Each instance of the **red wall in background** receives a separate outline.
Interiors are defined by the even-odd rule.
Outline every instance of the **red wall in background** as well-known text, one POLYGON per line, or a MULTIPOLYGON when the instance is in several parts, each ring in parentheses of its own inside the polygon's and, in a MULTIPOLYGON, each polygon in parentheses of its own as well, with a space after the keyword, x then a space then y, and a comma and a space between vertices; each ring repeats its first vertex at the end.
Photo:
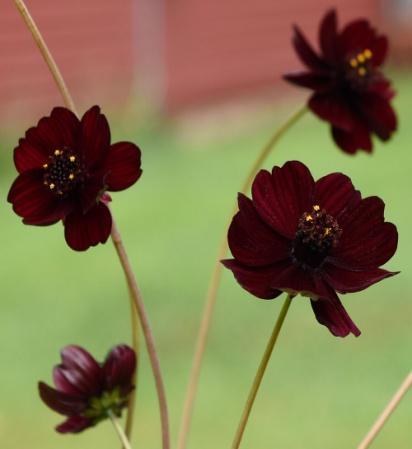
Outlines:
MULTIPOLYGON (((142 97, 164 110, 175 111, 187 106, 208 103, 233 95, 258 92, 273 86, 292 91, 281 79, 282 72, 301 68, 291 46, 292 24, 297 22, 315 43, 318 25, 322 16, 332 5, 329 0, 26 0, 61 68, 80 110, 96 102, 104 106, 122 103, 128 99, 135 99, 130 95, 136 80, 142 97)), ((0 0, 0 118, 20 117, 24 114, 45 113, 55 104, 61 104, 61 100, 43 61, 11 0, 0 0)), ((385 15, 388 20, 394 0, 334 0, 333 5, 337 7, 340 24, 360 16, 366 16, 380 27, 379 5, 385 4, 385 15)), ((412 50, 409 40, 404 47, 409 54, 412 50)), ((398 19, 392 21, 392 30, 397 28, 398 19)))
MULTIPOLYGON (((104 105, 125 100, 130 92, 135 67, 132 32, 133 32, 132 0, 26 0, 28 5, 61 69, 76 101, 82 109, 90 104, 98 101, 104 105)), ((62 102, 44 63, 11 0, 0 0, 0 114, 2 118, 13 117, 49 111, 52 106, 62 102)))
POLYGON ((277 0, 165 0, 165 19, 166 101, 169 108, 174 109, 201 101, 212 101, 231 92, 250 91, 278 83, 281 75, 284 71, 296 69, 301 67, 291 47, 292 24, 297 23, 315 40, 317 26, 322 15, 334 4, 337 8, 340 22, 363 15, 375 20, 378 14, 379 0, 277 0))

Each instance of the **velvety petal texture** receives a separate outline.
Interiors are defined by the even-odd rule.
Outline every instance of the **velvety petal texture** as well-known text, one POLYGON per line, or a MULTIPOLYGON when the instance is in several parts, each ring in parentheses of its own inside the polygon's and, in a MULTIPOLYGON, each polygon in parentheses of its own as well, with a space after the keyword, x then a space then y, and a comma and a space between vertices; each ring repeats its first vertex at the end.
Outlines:
POLYGON ((299 28, 294 27, 293 44, 298 56, 306 67, 305 71, 285 74, 283 78, 292 84, 313 90, 308 102, 309 109, 320 118, 330 123, 333 140, 345 153, 354 154, 360 149, 370 153, 373 148, 371 136, 376 135, 381 141, 388 141, 397 127, 397 116, 390 103, 394 93, 389 82, 379 70, 387 55, 388 41, 386 37, 377 33, 367 20, 361 19, 349 23, 340 32, 338 28, 336 10, 332 10, 326 13, 319 26, 319 52, 313 49, 299 28))
POLYGON ((61 220, 65 228, 66 241, 71 248, 78 251, 84 251, 90 247, 107 241, 111 231, 111 215, 106 205, 107 191, 121 191, 131 186, 141 177, 141 154, 139 148, 131 142, 120 142, 111 144, 111 135, 108 121, 98 106, 94 106, 83 115, 80 121, 69 109, 61 107, 54 108, 49 117, 42 118, 35 127, 30 128, 14 150, 14 160, 18 175, 9 192, 8 199, 17 215, 21 216, 24 224, 44 226, 53 224, 61 220))
POLYGON ((52 388, 43 382, 39 382, 39 394, 44 403, 53 410, 69 418, 55 428, 59 433, 77 433, 96 424, 107 417, 107 412, 112 411, 118 417, 128 401, 129 395, 134 387, 134 374, 136 367, 136 356, 133 350, 126 345, 118 345, 109 352, 103 364, 98 363, 91 354, 79 346, 71 345, 64 348, 61 352, 61 363, 53 368, 53 380, 56 388, 52 388))
POLYGON ((359 291, 396 274, 381 268, 394 254, 397 248, 398 236, 395 225, 384 220, 384 202, 377 197, 362 198, 360 193, 353 185, 350 178, 341 173, 332 173, 321 178, 315 182, 308 168, 300 162, 290 161, 279 167, 274 167, 271 173, 263 169, 257 174, 252 186, 252 200, 240 193, 238 201, 239 210, 233 218, 228 231, 228 243, 234 259, 221 261, 231 271, 240 285, 254 296, 264 299, 274 299, 284 292, 293 295, 300 294, 310 298, 317 321, 327 327, 333 335, 343 337, 351 334, 358 336, 360 332, 347 313, 335 292, 346 293, 359 291))

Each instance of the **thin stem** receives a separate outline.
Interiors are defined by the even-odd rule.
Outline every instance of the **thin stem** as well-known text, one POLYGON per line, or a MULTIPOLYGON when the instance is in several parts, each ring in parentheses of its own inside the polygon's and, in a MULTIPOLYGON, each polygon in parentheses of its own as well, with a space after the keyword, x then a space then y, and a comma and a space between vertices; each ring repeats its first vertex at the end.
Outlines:
POLYGON ((15 5, 22 17, 41 53, 50 71, 68 109, 72 110, 77 115, 76 109, 72 98, 60 71, 43 38, 28 9, 23 0, 14 0, 15 5))
MULTIPOLYGON (((138 368, 140 364, 137 364, 134 376, 133 382, 135 387, 130 395, 128 405, 126 421, 125 430, 126 435, 129 440, 131 439, 133 423, 134 413, 136 405, 136 396, 138 377, 138 368)), ((131 292, 129 291, 131 321, 132 346, 137 356, 140 352, 139 337, 139 325, 138 314, 133 297, 131 292)), ((123 449, 127 449, 124 446, 123 449)))
POLYGON ((234 440, 232 444, 232 449, 238 449, 240 445, 244 431, 246 427, 250 413, 259 389, 262 380, 269 361, 281 329, 293 298, 293 295, 288 295, 283 305, 272 332, 271 336, 268 342, 253 383, 244 409, 241 418, 234 440))
POLYGON ((110 411, 108 411, 108 415, 119 438, 122 443, 123 447, 126 449, 132 449, 130 442, 128 438, 120 424, 116 416, 110 411))
POLYGON ((358 449, 367 449, 371 444, 383 427, 402 399, 406 394, 412 385, 412 372, 410 372, 390 401, 385 408, 368 433, 362 441, 358 447, 358 449))
POLYGON ((121 264, 126 277, 126 280, 138 313, 148 352, 151 364, 159 402, 162 431, 162 437, 163 449, 170 449, 170 444, 169 424, 168 411, 165 390, 161 372, 160 365, 156 350, 153 336, 141 294, 138 286, 119 232, 117 228, 115 220, 113 219, 112 231, 111 236, 121 264))
MULTIPOLYGON (((53 77, 65 103, 66 107, 73 111, 77 116, 78 114, 75 105, 66 84, 60 71, 39 30, 23 0, 14 0, 15 5, 18 10, 38 47, 40 52, 44 59, 53 77)), ((138 335, 139 329, 139 325, 137 317, 137 310, 132 296, 134 292, 130 291, 131 320, 132 336, 132 346, 137 356, 139 352, 138 335)), ((130 438, 132 427, 133 418, 135 406, 136 388, 135 388, 129 399, 128 410, 126 424, 126 435, 130 438)), ((135 373, 134 384, 137 385, 137 369, 135 373)))
POLYGON ((249 191, 256 173, 262 166, 266 160, 272 150, 277 143, 292 126, 301 119, 303 115, 308 111, 307 106, 305 105, 299 109, 293 114, 281 125, 262 149, 249 172, 247 177, 243 185, 241 192, 245 194, 249 191))
MULTIPOLYGON (((205 299, 203 312, 197 338, 196 346, 183 409, 178 440, 178 449, 185 449, 187 444, 187 440, 193 413, 193 409, 200 376, 201 367, 213 314, 215 306, 223 268, 220 261, 224 258, 227 251, 227 231, 233 216, 237 212, 237 207, 235 207, 225 227, 222 239, 218 251, 208 289, 205 299)), ((265 146, 261 150, 257 158, 254 162, 242 186, 241 192, 246 194, 249 190, 256 173, 263 164, 275 145, 281 138, 304 114, 307 110, 306 105, 293 114, 272 136, 265 146)))

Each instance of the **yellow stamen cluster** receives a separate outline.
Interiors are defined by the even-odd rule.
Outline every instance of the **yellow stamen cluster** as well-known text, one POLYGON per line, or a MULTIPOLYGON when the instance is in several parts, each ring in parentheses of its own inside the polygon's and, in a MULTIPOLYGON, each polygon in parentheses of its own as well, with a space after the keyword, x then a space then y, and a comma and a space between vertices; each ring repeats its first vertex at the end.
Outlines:
POLYGON ((44 183, 48 188, 56 194, 60 195, 64 194, 72 189, 81 171, 77 156, 71 154, 67 154, 67 149, 55 149, 49 158, 49 162, 43 164, 43 169, 45 170, 44 177, 44 183))
POLYGON ((362 77, 366 75, 367 74, 367 70, 364 65, 373 57, 373 53, 370 49, 366 49, 362 52, 361 52, 349 61, 350 66, 354 69, 358 69, 357 70, 358 75, 362 77))

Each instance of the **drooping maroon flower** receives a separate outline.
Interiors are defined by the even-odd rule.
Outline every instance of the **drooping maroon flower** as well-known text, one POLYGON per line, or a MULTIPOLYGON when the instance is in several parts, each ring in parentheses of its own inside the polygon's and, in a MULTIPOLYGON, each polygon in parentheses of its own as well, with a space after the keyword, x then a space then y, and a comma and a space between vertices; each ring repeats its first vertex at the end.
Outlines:
POLYGON ((396 251, 398 238, 396 227, 392 223, 384 222, 384 202, 377 197, 361 198, 361 193, 354 188, 350 179, 341 173, 333 173, 314 181, 308 168, 300 162, 292 161, 281 167, 274 167, 271 173, 262 169, 257 175, 252 186, 252 200, 239 193, 239 210, 233 219, 228 232, 228 242, 234 259, 223 261, 224 265, 231 270, 241 286, 255 296, 264 299, 274 299, 284 291, 294 295, 299 294, 310 297, 313 310, 318 321, 329 328, 332 334, 343 337, 351 333, 358 336, 360 332, 347 313, 335 292, 345 293, 356 292, 397 273, 378 268, 388 261, 396 251))
POLYGON ((62 363, 54 367, 53 374, 54 383, 57 390, 39 381, 39 391, 42 401, 53 410, 68 417, 65 421, 55 428, 59 433, 77 433, 95 425, 106 418, 110 412, 119 417, 123 408, 127 406, 129 396, 134 388, 133 381, 133 376, 136 366, 136 359, 134 351, 126 345, 118 345, 109 352, 103 364, 99 364, 86 350, 78 346, 71 345, 64 348, 61 353, 62 363))
POLYGON ((35 127, 30 128, 14 150, 14 162, 19 174, 12 186, 8 195, 8 201, 13 204, 13 210, 23 218, 23 223, 31 225, 51 225, 61 220, 64 224, 66 241, 72 249, 81 251, 106 241, 111 232, 112 218, 106 203, 111 200, 106 191, 118 191, 128 188, 138 180, 142 172, 140 165, 140 150, 135 144, 128 142, 119 142, 112 145, 108 122, 98 106, 94 106, 86 112, 80 121, 69 109, 58 107, 53 109, 50 116, 42 118, 35 127))
POLYGON ((395 95, 389 82, 379 69, 386 57, 388 45, 387 37, 378 34, 367 20, 362 19, 351 22, 338 33, 336 11, 332 10, 326 14, 320 25, 319 33, 320 55, 314 51, 298 27, 294 28, 293 44, 298 55, 307 68, 305 72, 286 74, 284 78, 294 84, 314 91, 309 100, 309 108, 319 117, 332 125, 332 135, 337 145, 346 152, 353 155, 359 148, 371 153, 373 147, 370 134, 375 134, 383 141, 388 140, 397 127, 397 117, 389 102, 395 95))

